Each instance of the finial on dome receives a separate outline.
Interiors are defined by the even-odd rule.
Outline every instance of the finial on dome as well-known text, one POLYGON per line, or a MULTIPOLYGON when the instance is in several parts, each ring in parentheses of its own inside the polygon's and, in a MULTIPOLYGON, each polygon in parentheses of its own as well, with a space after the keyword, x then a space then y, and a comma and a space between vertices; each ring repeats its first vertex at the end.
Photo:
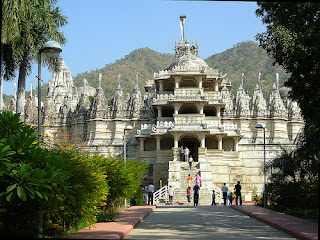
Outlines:
POLYGON ((185 44, 189 44, 189 42, 187 38, 186 39, 185 44))
POLYGON ((31 81, 31 88, 30 95, 32 99, 33 96, 33 81, 31 81))
POLYGON ((261 80, 261 73, 259 71, 258 82, 259 86, 260 84, 260 80, 261 82, 260 78, 261 80))
POLYGON ((278 91, 279 89, 279 75, 280 74, 276 73, 276 87, 278 91))

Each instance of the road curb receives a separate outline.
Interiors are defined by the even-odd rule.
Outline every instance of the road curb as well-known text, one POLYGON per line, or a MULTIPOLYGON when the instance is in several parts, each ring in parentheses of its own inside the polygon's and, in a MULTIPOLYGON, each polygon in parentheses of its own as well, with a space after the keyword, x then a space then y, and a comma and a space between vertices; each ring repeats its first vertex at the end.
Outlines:
POLYGON ((153 209, 157 209, 156 208, 155 204, 150 210, 149 208, 149 211, 142 216, 137 219, 133 222, 132 222, 130 226, 125 227, 125 228, 122 232, 122 234, 121 234, 119 239, 122 239, 128 235, 133 229, 149 215, 155 210, 153 209))
MULTIPOLYGON (((290 234, 301 239, 306 240, 317 240, 318 238, 319 237, 314 237, 303 233, 292 230, 286 227, 285 227, 279 223, 265 219, 266 218, 261 217, 257 214, 253 213, 242 208, 237 206, 231 206, 231 208, 232 208, 247 215, 260 221, 270 225, 280 230, 290 234)), ((267 209, 271 211, 273 210, 267 209)))

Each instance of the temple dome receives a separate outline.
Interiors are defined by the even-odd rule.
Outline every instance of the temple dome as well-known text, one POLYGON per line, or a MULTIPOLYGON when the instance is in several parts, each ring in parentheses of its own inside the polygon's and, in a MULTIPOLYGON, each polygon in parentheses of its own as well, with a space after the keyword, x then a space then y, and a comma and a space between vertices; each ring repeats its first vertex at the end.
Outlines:
POLYGON ((190 51, 186 51, 186 52, 177 58, 175 60, 166 70, 172 70, 176 67, 197 68, 206 69, 208 69, 209 68, 208 64, 203 60, 199 57, 191 53, 190 51))

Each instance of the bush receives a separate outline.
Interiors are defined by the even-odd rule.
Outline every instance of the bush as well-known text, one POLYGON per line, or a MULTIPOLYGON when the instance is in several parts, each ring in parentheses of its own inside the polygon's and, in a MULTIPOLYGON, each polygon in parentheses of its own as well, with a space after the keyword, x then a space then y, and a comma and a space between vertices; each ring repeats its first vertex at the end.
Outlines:
POLYGON ((134 197, 146 171, 147 163, 129 160, 125 166, 122 159, 102 156, 98 154, 90 155, 76 145, 68 144, 58 144, 50 149, 38 148, 37 132, 31 127, 20 122, 18 114, 13 114, 8 111, 0 115, 0 177, 0 231, 2 236, 13 237, 37 237, 39 233, 43 234, 47 237, 64 237, 81 228, 93 225, 98 220, 112 219, 119 213, 119 205, 123 204, 124 198, 130 199, 134 197))

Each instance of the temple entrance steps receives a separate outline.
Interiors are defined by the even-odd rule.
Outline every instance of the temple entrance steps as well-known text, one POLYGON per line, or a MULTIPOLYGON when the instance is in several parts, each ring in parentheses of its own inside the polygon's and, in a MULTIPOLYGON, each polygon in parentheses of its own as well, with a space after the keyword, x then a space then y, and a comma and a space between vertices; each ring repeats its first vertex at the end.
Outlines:
MULTIPOLYGON (((196 178, 196 174, 199 173, 201 174, 199 167, 199 162, 194 162, 193 161, 191 171, 187 162, 180 162, 180 178, 179 183, 180 187, 178 188, 174 186, 173 186, 175 190, 175 194, 173 200, 174 205, 180 204, 187 205, 188 203, 187 199, 188 177, 189 173, 192 178, 191 186, 192 198, 191 205, 193 205, 193 189, 192 189, 195 183, 196 178)), ((200 188, 199 197, 199 205, 210 205, 212 202, 212 189, 215 188, 216 192, 216 203, 221 203, 220 189, 212 185, 211 189, 206 189, 203 187, 200 188)), ((165 202, 165 204, 168 200, 168 196, 167 196, 160 202, 165 202)))

